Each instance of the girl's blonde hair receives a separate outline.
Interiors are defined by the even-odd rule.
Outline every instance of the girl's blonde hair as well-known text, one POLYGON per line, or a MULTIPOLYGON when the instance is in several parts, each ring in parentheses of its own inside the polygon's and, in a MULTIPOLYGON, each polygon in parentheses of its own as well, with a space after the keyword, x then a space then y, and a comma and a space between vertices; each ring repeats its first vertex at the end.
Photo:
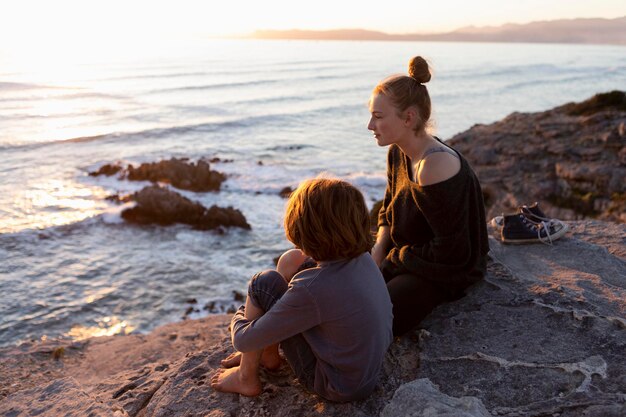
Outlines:
POLYGON ((429 66, 425 59, 420 56, 411 59, 409 63, 409 76, 403 75, 397 75, 391 76, 381 81, 374 89, 372 94, 383 94, 390 99, 397 109, 399 114, 414 105, 418 111, 420 120, 417 124, 415 129, 416 133, 427 128, 431 115, 432 108, 428 91, 425 85, 431 78, 431 74, 429 66))

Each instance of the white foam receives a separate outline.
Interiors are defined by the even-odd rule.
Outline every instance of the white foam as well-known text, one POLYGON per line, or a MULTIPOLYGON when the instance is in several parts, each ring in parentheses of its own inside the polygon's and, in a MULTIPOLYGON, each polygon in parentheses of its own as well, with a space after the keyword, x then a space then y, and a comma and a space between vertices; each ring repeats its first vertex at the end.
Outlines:
POLYGON ((106 224, 120 224, 124 223, 124 219, 121 216, 122 211, 126 209, 134 207, 135 203, 133 202, 129 202, 122 205, 118 205, 110 207, 103 212, 101 216, 102 221, 106 224))

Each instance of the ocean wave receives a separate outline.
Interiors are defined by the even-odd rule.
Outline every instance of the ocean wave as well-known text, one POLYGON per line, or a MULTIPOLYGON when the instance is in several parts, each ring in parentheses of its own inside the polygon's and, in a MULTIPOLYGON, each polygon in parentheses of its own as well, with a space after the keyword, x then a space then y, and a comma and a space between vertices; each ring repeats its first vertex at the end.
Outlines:
POLYGON ((210 75, 214 75, 218 72, 199 71, 194 72, 190 72, 168 73, 156 73, 148 74, 130 75, 113 77, 99 78, 93 81, 112 81, 133 80, 150 79, 173 78, 179 78, 210 75))
POLYGON ((590 79, 590 73, 584 73, 583 74, 560 78, 549 78, 537 80, 520 81, 504 85, 499 89, 502 91, 507 91, 519 89, 523 89, 530 86, 550 85, 563 84, 575 83, 588 80, 590 79))
POLYGON ((510 77, 518 75, 528 79, 528 74, 546 74, 562 72, 562 68, 558 66, 549 64, 536 64, 534 65, 523 65, 500 67, 485 69, 471 69, 463 68, 442 73, 439 77, 442 81, 447 81, 457 79, 461 79, 469 81, 477 79, 490 78, 503 76, 510 77))
POLYGON ((302 77, 284 78, 262 79, 248 81, 219 83, 200 85, 188 85, 176 87, 171 87, 160 89, 151 90, 145 94, 155 94, 175 92, 186 91, 202 91, 229 88, 250 87, 262 85, 285 84, 295 81, 315 81, 335 79, 340 79, 346 77, 346 73, 339 75, 319 75, 302 77))
POLYGON ((302 143, 303 144, 294 144, 278 145, 266 148, 267 150, 272 151, 277 151, 281 152, 288 151, 298 151, 304 149, 311 148, 315 148, 316 146, 310 144, 306 144, 302 143))
POLYGON ((221 129, 245 128, 261 124, 272 126, 291 120, 295 117, 312 116, 334 111, 351 111, 363 106, 359 105, 347 105, 325 106, 301 111, 278 113, 261 114, 221 121, 186 125, 182 125, 159 128, 154 128, 131 132, 114 132, 96 135, 30 143, 19 142, 15 143, 11 142, 0 144, 0 151, 36 149, 52 145, 61 145, 71 143, 81 143, 99 141, 122 141, 147 138, 154 139, 167 138, 173 135, 180 135, 192 132, 200 132, 204 133, 217 131, 221 129))
POLYGON ((239 68, 235 71, 231 70, 219 70, 211 69, 210 71, 174 72, 149 73, 143 74, 108 77, 95 79, 92 81, 118 81, 131 80, 154 79, 182 78, 193 77, 230 75, 257 74, 265 72, 269 73, 279 70, 287 70, 291 72, 317 71, 324 70, 335 70, 345 68, 334 63, 326 63, 318 61, 304 61, 300 62, 288 62, 275 64, 259 65, 249 68, 239 68))
POLYGON ((172 92, 183 91, 209 90, 225 88, 236 87, 254 86, 261 85, 273 84, 278 83, 285 80, 279 79, 269 79, 267 80, 260 80, 240 82, 220 83, 211 84, 203 85, 191 85, 151 90, 146 94, 155 94, 172 92))
POLYGON ((10 82, 0 82, 0 91, 5 90, 13 91, 18 90, 41 89, 56 89, 61 87, 50 86, 35 84, 24 83, 10 82))
MULTIPOLYGON (((45 101, 53 99, 71 100, 78 99, 91 99, 95 98, 100 99, 102 98, 107 99, 128 99, 131 97, 97 92, 82 92, 78 93, 63 94, 51 96, 49 94, 41 95, 31 95, 27 97, 19 96, 0 98, 0 102, 12 102, 35 101, 40 100, 45 101)), ((55 88, 61 90, 66 88, 55 88)), ((77 90, 75 88, 68 90, 77 90)))

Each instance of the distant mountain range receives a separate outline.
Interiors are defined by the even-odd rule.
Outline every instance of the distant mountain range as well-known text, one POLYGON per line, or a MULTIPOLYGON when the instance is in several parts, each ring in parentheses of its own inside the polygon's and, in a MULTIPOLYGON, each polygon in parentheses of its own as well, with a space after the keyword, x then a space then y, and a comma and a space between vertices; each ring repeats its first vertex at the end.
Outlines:
POLYGON ((322 40, 375 40, 398 41, 453 41, 476 42, 515 42, 550 43, 610 44, 626 45, 626 17, 612 19, 594 18, 541 21, 524 24, 507 24, 500 26, 477 27, 473 26, 464 27, 450 32, 426 34, 411 33, 405 34, 389 34, 382 32, 358 29, 344 29, 319 31, 305 30, 259 30, 246 37, 257 39, 299 39, 322 40))

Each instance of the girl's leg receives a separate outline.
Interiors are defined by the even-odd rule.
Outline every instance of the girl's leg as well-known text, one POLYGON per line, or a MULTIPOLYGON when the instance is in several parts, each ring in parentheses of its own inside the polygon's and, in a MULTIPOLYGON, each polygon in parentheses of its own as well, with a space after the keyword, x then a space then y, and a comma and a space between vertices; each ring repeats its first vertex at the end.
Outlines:
MULTIPOLYGON (((220 369, 211 377, 211 386, 215 391, 238 393, 247 396, 256 396, 260 394, 262 390, 261 383, 258 374, 262 350, 245 353, 241 354, 240 365, 227 369, 220 369)), ((263 315, 264 311, 254 305, 248 295, 245 308, 245 317, 251 321, 263 315)))
POLYGON ((393 332, 394 336, 400 336, 417 326, 435 307, 445 302, 450 301, 450 296, 444 291, 425 279, 421 279, 411 274, 404 274, 392 278, 387 283, 387 288, 389 292, 393 307, 393 332))

